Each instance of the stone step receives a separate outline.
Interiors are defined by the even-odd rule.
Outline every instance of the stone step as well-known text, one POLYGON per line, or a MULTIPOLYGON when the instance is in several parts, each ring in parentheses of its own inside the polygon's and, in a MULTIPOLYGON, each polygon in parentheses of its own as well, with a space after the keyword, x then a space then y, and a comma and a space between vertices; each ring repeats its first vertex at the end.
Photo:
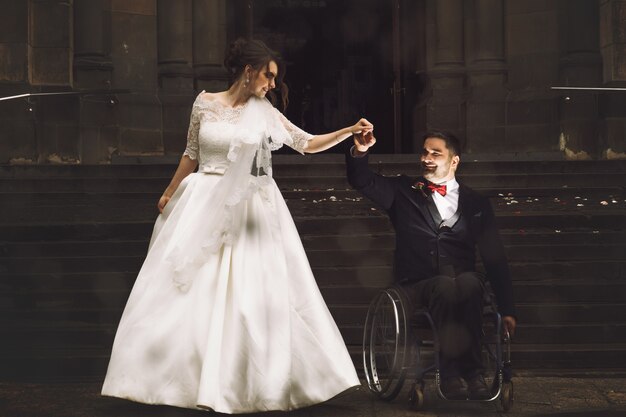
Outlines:
MULTIPOLYGON (((545 325, 578 324, 626 324, 626 302, 612 303, 585 303, 575 302, 558 304, 551 302, 546 303, 528 302, 521 302, 516 304, 517 313, 521 324, 530 325, 541 324, 545 325)), ((329 307, 338 325, 363 326, 369 305, 353 305, 331 304, 329 307)), ((21 313, 15 312, 16 317, 21 313)))
MULTIPOLYGON (((95 193, 80 200, 68 201, 56 198, 47 202, 38 198, 31 201, 22 201, 12 196, 0 197, 7 200, 0 205, 3 215, 0 224, 15 224, 79 222, 154 221, 158 214, 156 206, 157 196, 153 199, 136 199, 117 197, 104 201, 95 193)), ((590 197, 573 196, 550 199, 545 198, 495 197, 491 199, 497 218, 537 216, 545 213, 552 214, 561 213, 561 216, 585 216, 626 215, 626 202, 621 197, 602 196, 590 197)), ((287 205, 295 218, 310 217, 335 217, 385 215, 371 202, 354 194, 353 197, 337 197, 333 195, 319 199, 303 197, 287 200, 287 205)))
MULTIPOLYGON (((175 171, 175 164, 158 165, 96 166, 0 167, 0 326, 3 342, 0 346, 0 378, 99 379, 104 375, 114 331, 144 256, 156 213, 155 202, 175 171)), ((626 161, 488 163, 464 161, 459 173, 461 180, 491 197, 511 261, 520 324, 513 348, 515 368, 625 368, 626 254, 626 202, 624 196, 626 161)), ((392 283, 391 250, 395 242, 388 219, 346 183, 343 155, 286 158, 279 154, 274 160, 276 179, 298 227, 322 293, 346 340, 357 366, 361 367, 360 342, 367 306, 379 289, 392 283)), ((372 168, 386 175, 405 174, 417 175, 416 156, 371 156, 372 168)))
MULTIPOLYGON (((529 371, 538 369, 551 370, 559 374, 565 370, 579 370, 622 369, 626 368, 626 344, 606 344, 590 343, 573 345, 553 344, 523 344, 515 342, 511 346, 511 360, 514 377, 517 370, 529 371)), ((361 374, 363 368, 362 349, 360 345, 348 345, 354 363, 361 374)))
MULTIPOLYGON (((179 159, 176 157, 167 163, 142 163, 136 160, 129 161, 125 164, 99 165, 0 165, 0 178, 74 177, 79 176, 104 177, 136 176, 147 177, 170 177, 174 172, 179 159)), ((491 173, 495 175, 516 173, 537 174, 579 173, 594 174, 616 172, 626 172, 626 163, 622 160, 568 161, 482 161, 468 160, 464 158, 459 168, 459 175, 466 175, 476 173, 491 173)), ((323 173, 340 176, 345 174, 345 159, 343 154, 318 154, 316 155, 274 155, 272 159, 276 175, 299 175, 308 176, 323 173)), ((417 173, 419 157, 417 154, 371 154, 370 165, 374 171, 411 174, 417 173)))
MULTIPOLYGON (((602 230, 561 231, 557 232, 553 229, 543 229, 517 230, 505 229, 500 231, 501 240, 506 247, 517 247, 526 248, 552 246, 570 246, 574 248, 580 245, 621 245, 626 244, 626 231, 602 230)), ((390 248, 395 247, 395 235, 393 231, 370 234, 349 234, 332 236, 316 235, 305 235, 301 237, 303 244, 307 250, 320 250, 327 249, 331 246, 343 249, 390 248)), ((24 248, 26 252, 29 244, 24 248)))
MULTIPOLYGON (((82 347, 101 348, 105 354, 112 344, 118 324, 90 324, 81 322, 47 321, 29 323, 26 319, 8 323, 3 320, 0 324, 5 339, 0 349, 0 355, 10 355, 17 351, 27 350, 34 345, 45 346, 52 349, 65 348, 69 350, 82 347)), ((626 344, 626 323, 539 324, 528 324, 521 322, 516 329, 515 342, 523 344, 553 344, 570 345, 583 344, 590 340, 602 344, 626 344)), ((357 345, 363 341, 363 325, 348 325, 337 323, 346 345, 357 345)))
MULTIPOLYGON (((517 281, 513 283, 515 299, 521 302, 552 303, 556 304, 569 303, 621 303, 625 299, 626 291, 626 281, 622 280, 610 281, 595 281, 588 278, 576 281, 565 279, 550 281, 517 281)), ((338 284, 332 285, 321 285, 320 289, 327 304, 338 304, 367 305, 382 287, 388 286, 389 282, 383 285, 369 287, 338 284)))
MULTIPOLYGON (((79 290, 106 291, 130 288, 136 277, 140 266, 143 261, 143 256, 117 259, 97 258, 98 262, 91 260, 86 263, 85 258, 74 259, 70 258, 54 259, 49 262, 42 260, 9 265, 5 263, 4 268, 10 267, 14 270, 0 272, 0 290, 5 291, 41 291, 47 289, 51 291, 72 291, 79 290)), ((618 283, 626 278, 626 261, 578 261, 576 262, 510 262, 510 268, 513 282, 530 282, 547 285, 560 279, 568 279, 575 285, 582 280, 588 280, 605 283, 618 283)), ((393 273, 391 263, 384 265, 368 265, 354 262, 346 266, 322 266, 313 264, 312 270, 319 286, 344 285, 358 287, 383 287, 391 284, 393 273)), ((519 301, 533 300, 532 295, 527 299, 518 297, 519 301)))
MULTIPOLYGON (((127 202, 155 202, 162 194, 162 189, 148 189, 126 192, 60 191, 32 191, 25 189, 21 189, 11 192, 0 192, 2 205, 8 207, 27 204, 32 204, 56 206, 66 206, 93 204, 114 204, 120 200, 127 202)), ((508 187, 504 188, 482 187, 473 188, 481 194, 491 198, 515 197, 523 199, 527 197, 538 197, 541 201, 552 200, 556 197, 567 197, 572 198, 577 196, 600 201, 609 197, 622 198, 624 191, 624 186, 607 187, 602 185, 591 188, 559 185, 552 187, 539 185, 532 187, 508 187)), ((326 199, 333 197, 338 199, 359 198, 365 199, 359 192, 351 188, 290 188, 278 185, 282 195, 287 200, 299 200, 303 198, 307 201, 326 199)))
MULTIPOLYGON (((102 229, 110 226, 114 229, 120 227, 115 224, 149 223, 150 231, 158 214, 151 203, 141 209, 131 210, 122 206, 109 209, 105 207, 92 208, 88 207, 71 209, 40 207, 20 210, 16 208, 13 213, 1 219, 0 226, 0 234, 3 240, 21 240, 21 230, 31 235, 35 231, 41 229, 44 241, 49 235, 46 229, 61 228, 66 225, 69 229, 98 227, 102 229), (18 230, 17 235, 12 235, 12 229, 18 230)), ((355 233, 347 230, 356 223, 361 223, 355 231, 365 233, 369 232, 376 233, 384 223, 384 230, 391 230, 391 225, 384 213, 372 206, 361 204, 349 207, 345 205, 305 205, 297 210, 292 210, 295 222, 301 235, 315 233, 322 234, 355 233)), ((566 212, 565 211, 523 212, 518 211, 497 213, 497 222, 500 228, 527 231, 538 228, 565 231, 579 230, 584 228, 596 230, 622 230, 626 219, 626 210, 587 211, 583 210, 566 212)), ((123 232, 122 236, 128 235, 123 232)))
MULTIPOLYGON (((55 224, 83 222, 95 223, 110 222, 153 222, 159 214, 155 204, 159 197, 149 198, 114 197, 110 199, 103 199, 101 195, 91 194, 75 199, 63 199, 56 195, 47 201, 38 196, 30 200, 17 198, 13 195, 0 195, 0 209, 3 214, 0 225, 6 225, 51 223, 55 224)), ((564 217, 577 216, 594 217, 626 215, 626 201, 622 197, 608 196, 583 197, 577 196, 551 198, 523 197, 504 197, 491 197, 491 203, 499 222, 511 217, 533 217, 559 214, 564 217)), ((385 216, 385 212, 368 200, 355 193, 351 196, 337 197, 329 192, 328 196, 319 198, 301 197, 285 200, 291 214, 297 220, 305 218, 352 217, 360 217, 385 216)), ((306 195, 306 192, 295 192, 299 196, 306 195)))
MULTIPOLYGON (((557 304, 549 302, 547 303, 517 303, 517 311, 520 321, 526 325, 536 325, 595 324, 599 325, 610 324, 626 324, 626 303, 586 303, 577 302, 557 304)), ((0 313, 3 320, 15 326, 22 322, 29 323, 35 322, 46 323, 79 323, 85 325, 109 325, 116 326, 119 322, 122 313, 121 309, 104 306, 86 306, 79 308, 73 307, 52 305, 33 308, 16 306, 12 308, 0 308, 0 313)), ((367 314, 368 304, 359 305, 332 304, 328 306, 338 326, 363 326, 367 314)))
MULTIPOLYGON (((76 240, 56 241, 0 241, 0 259, 7 257, 63 257, 69 254, 73 256, 96 256, 101 254, 146 255, 149 239, 76 240)), ((580 246, 600 247, 604 245, 610 246, 626 244, 626 232, 607 230, 600 231, 588 230, 568 232, 555 232, 555 230, 507 230, 500 231, 503 243, 506 247, 541 248, 548 246, 569 247, 575 250, 580 246)), ((348 234, 332 236, 318 235, 305 235, 301 237, 305 250, 335 250, 331 248, 353 250, 358 249, 381 248, 393 248, 395 244, 395 235, 393 231, 374 234, 348 234)))
MULTIPOLYGON (((97 280, 90 289, 79 289, 65 288, 61 289, 31 288, 25 285, 13 288, 4 286, 0 298, 0 311, 19 309, 45 309, 49 308, 70 309, 81 309, 89 307, 116 308, 122 311, 130 291, 130 286, 121 286, 110 290, 108 284, 97 280)), ((515 281, 513 285, 516 301, 523 303, 529 302, 558 304, 569 303, 606 303, 613 304, 623 302, 626 294, 626 280, 594 282, 588 279, 583 281, 573 281, 563 280, 548 282, 515 281)), ((375 286, 368 286, 344 284, 338 285, 320 285, 320 290, 327 304, 332 305, 368 305, 381 288, 388 287, 390 280, 375 286)))
MULTIPOLYGON (((170 176, 158 177, 86 177, 82 176, 53 178, 48 176, 39 178, 5 178, 0 184, 0 193, 41 192, 47 193, 56 192, 90 192, 94 193, 107 192, 141 192, 149 190, 161 191, 169 184, 170 176)), ((505 190, 510 187, 517 188, 535 187, 541 183, 541 187, 562 188, 567 187, 582 188, 592 188, 600 182, 604 188, 614 188, 618 189, 625 186, 624 171, 595 174, 581 173, 525 174, 479 174, 459 175, 459 180, 473 188, 493 188, 505 190)), ((324 190, 329 188, 340 189, 351 189, 344 173, 332 175, 318 173, 314 175, 303 174, 298 176, 276 176, 276 182, 280 187, 285 189, 302 188, 324 190)), ((388 175, 395 175, 395 172, 387 172, 388 175)))
MULTIPOLYGON (((133 221, 94 221, 79 220, 55 222, 54 217, 47 222, 29 222, 25 224, 15 221, 0 224, 0 235, 3 241, 49 241, 111 239, 147 239, 151 232, 156 214, 143 214, 150 218, 133 221)), ((523 213, 512 212, 498 215, 498 222, 500 229, 518 230, 521 234, 533 229, 551 230, 557 232, 571 232, 589 229, 596 231, 606 230, 621 231, 626 229, 626 215, 622 212, 588 213, 581 212, 561 213, 555 211, 547 212, 523 213)), ((345 213, 337 216, 295 216, 294 220, 301 236, 310 235, 336 235, 373 234, 391 231, 391 226, 387 217, 378 211, 367 210, 367 213, 351 215, 345 213)))
MULTIPOLYGON (((588 246, 587 248, 580 246, 572 247, 564 246, 516 246, 507 248, 511 272, 514 279, 524 279, 529 276, 533 276, 537 279, 564 276, 579 278, 593 272, 593 268, 606 268, 608 273, 593 273, 608 277, 616 278, 625 276, 626 252, 623 245, 588 246)), ((0 276, 19 274, 63 273, 132 272, 138 272, 145 258, 145 250, 140 250, 135 254, 111 254, 95 256, 75 256, 71 254, 61 257, 0 257, 0 276)), ((370 267, 391 266, 393 262, 393 248, 352 250, 331 248, 330 250, 308 250, 307 254, 310 264, 316 267, 355 267, 359 269, 370 267)))
POLYGON ((601 344, 589 339, 588 343, 567 345, 542 343, 531 345, 526 345, 514 343, 511 350, 513 369, 522 369, 526 370, 541 369, 564 370, 605 369, 626 369, 626 344, 601 344))
MULTIPOLYGON (((98 257, 106 256, 106 261, 116 262, 116 257, 144 257, 148 246, 147 241, 104 241, 100 242, 60 242, 28 244, 0 243, 0 272, 20 270, 20 266, 47 260, 48 265, 67 262, 72 258, 76 262, 82 259, 88 264, 92 260, 99 262, 98 257)), ((361 265, 365 262, 380 262, 379 264, 385 265, 392 261, 395 244, 394 236, 385 235, 381 236, 356 236, 351 239, 345 237, 321 239, 304 239, 303 244, 310 262, 317 266, 340 266, 361 265), (363 261, 365 257, 371 258, 371 261, 363 261)), ((547 262, 554 261, 582 261, 587 260, 600 261, 604 260, 613 261, 626 260, 626 243, 607 243, 590 244, 509 244, 505 246, 509 261, 547 262)))
MULTIPOLYGON (((105 375, 110 355, 110 350, 84 348, 71 350, 63 349, 40 349, 37 351, 16 351, 12 356, 0 355, 0 378, 5 381, 46 382, 88 381, 101 382, 105 375)), ((626 345, 622 344, 547 345, 515 344, 511 345, 514 377, 518 369, 529 371, 536 369, 546 369, 595 370, 625 368, 626 345)), ((362 349, 360 345, 348 345, 349 351, 361 378, 363 377, 362 366, 362 349)))
MULTIPOLYGON (((549 263, 541 262, 536 263, 520 262, 511 262, 510 267, 513 280, 531 282, 550 282, 560 279, 570 279, 574 281, 589 279, 596 281, 615 282, 626 277, 624 262, 616 261, 595 262, 553 262, 549 263)), ((363 268, 358 265, 324 267, 312 265, 314 275, 319 285, 335 285, 341 283, 369 286, 381 286, 391 282, 393 274, 392 265, 378 266, 363 268)))
MULTIPOLYGON (((583 344, 591 340, 597 343, 604 343, 608 344, 617 343, 626 343, 626 323, 611 324, 601 323, 565 324, 552 325, 536 324, 526 324, 523 322, 517 326, 515 337, 515 342, 525 344, 555 344, 570 345, 583 344)), ((339 325, 340 330, 346 344, 357 344, 363 341, 363 326, 345 326, 339 325)))
POLYGON ((70 350, 66 349, 41 349, 37 352, 29 351, 23 351, 11 352, 11 356, 4 356, 0 358, 0 377, 3 381, 56 383, 87 381, 102 382, 105 376, 110 356, 110 349, 106 352, 102 349, 74 349, 70 350))

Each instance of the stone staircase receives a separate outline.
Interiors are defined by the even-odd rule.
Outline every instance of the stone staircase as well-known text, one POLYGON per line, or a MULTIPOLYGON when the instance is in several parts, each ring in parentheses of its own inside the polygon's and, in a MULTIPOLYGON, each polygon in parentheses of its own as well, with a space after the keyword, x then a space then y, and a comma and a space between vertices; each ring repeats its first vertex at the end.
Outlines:
MULTIPOLYGON (((143 260, 156 212, 155 204, 176 166, 170 164, 97 166, 0 166, 0 380, 48 381, 100 380, 104 375, 116 326, 129 292, 143 260)), ((604 371, 626 370, 626 168, 626 161, 537 162, 463 162, 458 178, 492 198, 511 265, 520 323, 512 351, 515 370, 604 371)), ((348 187, 342 155, 275 156, 275 176, 297 224, 318 283, 359 369, 362 327, 369 301, 377 291, 390 283, 394 235, 385 214, 348 187)), ((373 168, 381 173, 417 175, 414 155, 381 155, 370 158, 373 168)))

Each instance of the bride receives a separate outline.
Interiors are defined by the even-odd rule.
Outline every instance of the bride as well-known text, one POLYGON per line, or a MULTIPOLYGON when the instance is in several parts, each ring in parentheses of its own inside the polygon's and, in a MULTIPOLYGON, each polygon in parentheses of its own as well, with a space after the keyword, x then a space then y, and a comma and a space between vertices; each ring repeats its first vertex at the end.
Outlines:
MULTIPOLYGON (((342 338, 320 294, 290 213, 272 177, 271 151, 286 145, 301 153, 316 153, 329 148, 358 132, 372 130, 373 126, 365 119, 332 133, 312 136, 292 124, 265 97, 277 85, 282 87, 283 65, 279 55, 260 41, 239 39, 231 44, 224 62, 234 82, 226 92, 200 93, 193 104, 186 148, 174 177, 157 204, 161 213, 157 219, 146 258, 133 287, 117 331, 102 394, 150 404, 165 404, 179 407, 208 409, 224 413, 243 413, 271 410, 289 410, 323 402, 360 383, 342 338)), ((286 88, 280 88, 285 103, 286 88)))

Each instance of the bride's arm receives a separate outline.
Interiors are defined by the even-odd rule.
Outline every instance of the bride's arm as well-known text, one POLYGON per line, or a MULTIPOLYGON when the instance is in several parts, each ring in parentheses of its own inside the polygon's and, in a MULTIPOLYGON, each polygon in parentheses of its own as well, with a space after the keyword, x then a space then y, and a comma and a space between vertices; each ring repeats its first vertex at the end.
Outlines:
POLYGON ((197 97, 192 108, 190 118, 190 122, 187 134, 187 144, 175 173, 170 183, 159 200, 157 206, 161 213, 184 178, 193 172, 198 165, 199 147, 199 137, 198 139, 201 118, 200 113, 199 106, 196 105, 205 93, 204 89, 197 97))
POLYGON ((356 124, 338 130, 333 132, 319 135, 311 135, 292 123, 280 112, 276 108, 272 107, 273 112, 279 118, 280 122, 292 139, 292 143, 287 143, 291 148, 302 154, 307 153, 317 153, 330 148, 340 143, 352 135, 358 133, 371 133, 373 130, 373 125, 367 120, 363 118, 359 120, 356 124))
POLYGON ((169 201, 171 197, 178 187, 184 178, 193 172, 196 168, 198 164, 198 160, 192 159, 187 155, 183 155, 180 161, 177 169, 170 183, 159 200, 158 204, 158 208, 161 213, 164 208, 169 201))
POLYGON ((346 139, 355 133, 366 132, 371 132, 373 129, 373 125, 365 119, 360 119, 357 123, 351 126, 345 127, 334 132, 320 135, 316 135, 307 141, 304 151, 306 153, 317 153, 330 148, 346 139))

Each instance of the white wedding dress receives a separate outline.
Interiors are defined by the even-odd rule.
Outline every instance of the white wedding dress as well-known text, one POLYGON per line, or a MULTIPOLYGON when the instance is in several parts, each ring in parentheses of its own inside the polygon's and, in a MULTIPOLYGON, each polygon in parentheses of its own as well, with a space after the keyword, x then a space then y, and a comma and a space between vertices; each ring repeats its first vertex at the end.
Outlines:
MULTIPOLYGON (((267 175, 242 198, 237 210, 225 211, 229 224, 240 226, 213 250, 200 250, 210 238, 205 226, 214 224, 221 206, 214 201, 222 180, 227 181, 234 141, 249 133, 241 123, 242 114, 249 105, 231 109, 201 92, 194 104, 185 154, 199 162, 199 170, 184 179, 156 222, 148 253, 131 293, 117 331, 102 394, 150 404, 163 404, 187 408, 200 408, 226 413, 242 413, 271 410, 289 410, 323 402, 360 383, 342 338, 318 289, 293 220, 275 182, 267 175)), ((262 116, 273 118, 287 134, 283 142, 302 153, 311 136, 293 125, 273 108, 262 116)), ((259 99, 251 98, 249 102, 259 103, 259 99)))

